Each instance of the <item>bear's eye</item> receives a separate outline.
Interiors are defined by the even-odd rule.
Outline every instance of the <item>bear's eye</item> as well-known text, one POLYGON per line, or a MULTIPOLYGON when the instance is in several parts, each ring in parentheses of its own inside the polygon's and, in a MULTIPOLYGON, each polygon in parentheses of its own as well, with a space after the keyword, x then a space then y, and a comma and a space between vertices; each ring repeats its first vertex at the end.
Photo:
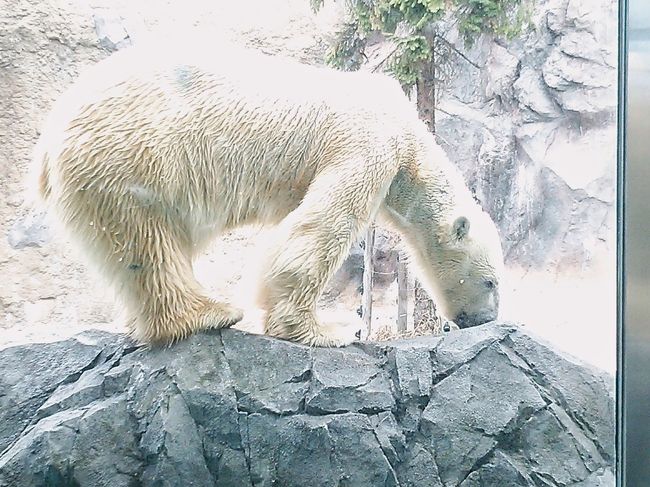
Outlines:
POLYGON ((484 280, 485 287, 490 290, 494 289, 496 285, 494 281, 489 279, 485 281, 484 280))

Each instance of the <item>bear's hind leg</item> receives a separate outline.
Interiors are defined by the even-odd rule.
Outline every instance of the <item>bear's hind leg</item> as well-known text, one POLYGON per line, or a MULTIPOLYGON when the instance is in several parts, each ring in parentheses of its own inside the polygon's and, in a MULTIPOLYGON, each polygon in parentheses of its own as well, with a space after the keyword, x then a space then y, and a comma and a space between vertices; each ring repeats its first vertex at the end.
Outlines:
MULTIPOLYGON (((125 303, 130 319, 128 325, 136 339, 151 344, 170 344, 203 329, 229 327, 241 320, 243 316, 242 311, 226 303, 216 302, 205 296, 201 287, 194 277, 192 265, 192 244, 182 222, 154 209, 141 206, 125 208, 117 204, 112 215, 95 213, 91 218, 97 223, 92 227, 96 233, 88 235, 87 224, 83 236, 91 239, 95 256, 105 274, 116 287, 119 295, 125 303)), ((85 220, 76 214, 75 222, 85 220)))
POLYGON ((124 274, 132 274, 126 279, 130 284, 123 290, 130 295, 125 296, 135 316, 135 336, 146 342, 156 344, 167 344, 184 338, 200 330, 230 327, 241 320, 243 316, 242 311, 227 303, 215 301, 205 296, 193 273, 190 247, 178 230, 159 227, 155 230, 156 242, 139 248, 139 258, 121 270, 124 274))

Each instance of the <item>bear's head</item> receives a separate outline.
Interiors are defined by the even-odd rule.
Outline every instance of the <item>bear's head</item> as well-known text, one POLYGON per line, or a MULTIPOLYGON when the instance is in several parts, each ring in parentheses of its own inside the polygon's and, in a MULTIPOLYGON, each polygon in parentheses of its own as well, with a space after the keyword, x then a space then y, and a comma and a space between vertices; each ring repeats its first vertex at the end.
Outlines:
POLYGON ((440 206, 425 203, 430 198, 425 198, 403 205, 407 209, 402 216, 390 211, 388 221, 403 235, 411 257, 415 262, 417 274, 423 285, 434 301, 441 315, 453 321, 461 328, 476 326, 497 319, 499 310, 499 290, 503 273, 503 257, 500 238, 492 219, 475 204, 464 206, 462 212, 451 212, 440 219, 440 206))
POLYGON ((441 315, 463 328, 479 325, 497 319, 499 309, 499 289, 503 274, 503 256, 500 238, 495 223, 473 198, 460 173, 449 161, 440 147, 432 143, 426 134, 422 138, 427 143, 422 143, 416 155, 424 152, 424 156, 415 157, 416 164, 408 165, 397 173, 390 186, 381 215, 385 217, 386 222, 401 234, 414 262, 419 279, 436 304, 441 315))
POLYGON ((495 225, 488 215, 479 210, 471 212, 472 216, 458 215, 449 222, 441 225, 429 244, 430 251, 425 259, 432 260, 426 268, 434 272, 426 272, 431 287, 441 314, 454 322, 461 328, 476 326, 496 319, 499 311, 499 287, 501 282, 503 265, 503 257, 500 239, 495 225))

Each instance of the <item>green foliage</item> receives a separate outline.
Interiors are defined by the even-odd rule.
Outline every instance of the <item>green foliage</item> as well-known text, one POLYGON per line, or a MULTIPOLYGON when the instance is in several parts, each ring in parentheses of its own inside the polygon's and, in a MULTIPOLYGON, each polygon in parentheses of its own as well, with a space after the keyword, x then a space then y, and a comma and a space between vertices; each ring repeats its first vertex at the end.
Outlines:
POLYGON ((360 33, 359 26, 359 22, 352 22, 345 25, 343 29, 338 33, 338 37, 336 41, 330 48, 326 56, 326 62, 332 66, 342 70, 351 71, 359 69, 364 60, 364 50, 366 42, 365 36, 360 33))
POLYGON ((402 85, 408 88, 414 85, 419 77, 422 64, 431 61, 432 51, 426 38, 421 35, 412 35, 414 36, 400 37, 395 38, 396 46, 396 50, 389 60, 388 67, 389 71, 400 81, 402 85))
POLYGON ((323 6, 324 0, 310 0, 310 3, 312 10, 316 12, 317 11, 323 6))
MULTIPOLYGON (((339 34, 327 57, 328 63, 342 69, 358 69, 363 61, 363 53, 368 35, 373 32, 379 32, 393 40, 397 46, 385 65, 406 88, 413 86, 427 63, 441 61, 433 57, 438 50, 436 46, 435 24, 450 14, 457 22, 458 28, 467 46, 471 46, 482 34, 511 38, 520 33, 528 22, 530 15, 523 0, 347 0, 352 20, 339 34)), ((309 0, 316 11, 322 6, 324 0, 309 0)))
POLYGON ((527 23, 530 17, 530 13, 520 0, 464 0, 459 2, 459 31, 463 36, 467 45, 471 45, 480 34, 489 33, 510 39, 519 34, 527 23))

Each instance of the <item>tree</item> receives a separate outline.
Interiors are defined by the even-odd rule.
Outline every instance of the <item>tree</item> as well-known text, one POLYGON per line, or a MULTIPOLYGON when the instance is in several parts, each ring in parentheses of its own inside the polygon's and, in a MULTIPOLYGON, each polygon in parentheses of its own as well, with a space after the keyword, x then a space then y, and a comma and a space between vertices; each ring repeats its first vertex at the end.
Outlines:
MULTIPOLYGON (((327 63, 342 70, 358 70, 366 60, 365 51, 370 35, 378 34, 393 43, 393 48, 388 56, 378 66, 392 74, 400 83, 408 95, 415 86, 418 113, 431 132, 435 133, 436 87, 453 73, 453 67, 458 58, 479 68, 443 36, 442 25, 455 24, 467 48, 475 43, 478 38, 485 34, 510 39, 517 35, 529 24, 530 12, 527 0, 346 0, 349 17, 333 43, 327 55, 327 63)), ((415 287, 414 326, 419 327, 423 321, 437 320, 435 306, 417 281, 415 287)), ((317 11, 323 4, 325 0, 310 0, 313 9, 317 11)), ((372 248, 365 248, 366 253, 372 254, 372 248)), ((363 270, 371 275, 372 269, 363 270)), ((404 309, 403 303, 397 308, 404 309)))
MULTIPOLYGON (((328 64, 344 70, 357 70, 363 64, 365 57, 364 51, 370 36, 379 33, 394 44, 394 48, 382 65, 400 82, 408 93, 413 86, 417 86, 418 105, 428 97, 435 100, 430 91, 434 81, 441 81, 451 65, 450 56, 458 56, 471 63, 469 59, 449 42, 441 32, 441 26, 454 24, 469 48, 481 35, 488 34, 509 39, 520 33, 529 20, 530 14, 526 0, 346 0, 349 17, 326 55, 328 64)), ((310 0, 314 10, 318 10, 325 0, 310 0)), ((426 117, 434 116, 427 112, 426 117)))

